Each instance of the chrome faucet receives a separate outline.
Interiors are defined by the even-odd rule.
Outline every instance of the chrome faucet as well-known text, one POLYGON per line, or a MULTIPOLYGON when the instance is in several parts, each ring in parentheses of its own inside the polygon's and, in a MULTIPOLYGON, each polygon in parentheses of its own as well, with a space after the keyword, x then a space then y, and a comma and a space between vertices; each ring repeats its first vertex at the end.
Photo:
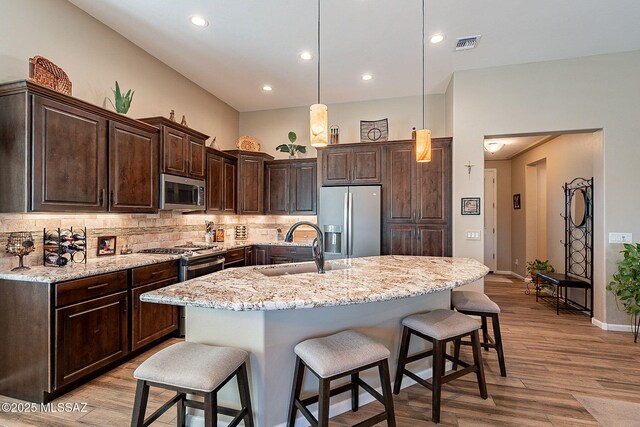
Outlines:
POLYGON ((317 236, 313 241, 312 250, 313 250, 314 260, 317 266, 318 274, 325 274, 324 261, 324 253, 323 234, 319 227, 312 223, 305 221, 301 221, 291 226, 285 237, 286 242, 293 242, 293 231, 300 226, 305 225, 310 226, 316 230, 317 236))

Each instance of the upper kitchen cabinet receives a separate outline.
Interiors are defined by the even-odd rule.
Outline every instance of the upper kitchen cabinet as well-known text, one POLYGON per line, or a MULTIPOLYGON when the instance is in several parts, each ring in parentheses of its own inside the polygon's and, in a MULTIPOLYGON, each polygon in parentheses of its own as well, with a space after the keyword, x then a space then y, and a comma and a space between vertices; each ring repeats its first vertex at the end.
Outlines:
POLYGON ((207 162, 207 213, 225 213, 232 214, 236 212, 237 172, 237 160, 235 157, 211 148, 207 148, 206 160, 207 162))
POLYGON ((0 85, 0 157, 4 161, 0 171, 0 212, 153 212, 157 211, 157 152, 158 148, 157 131, 155 127, 63 94, 29 81, 21 81, 0 85))
POLYGON ((326 186, 337 185, 343 185, 374 184, 381 183, 382 178, 381 167, 381 148, 380 144, 374 143, 361 143, 357 144, 349 144, 331 145, 323 149, 319 150, 319 157, 322 168, 322 185, 326 186))
POLYGON ((317 189, 316 185, 317 175, 317 166, 316 159, 294 159, 290 160, 277 160, 266 162, 265 171, 265 214, 284 215, 290 214, 301 215, 314 215, 318 212, 316 208, 317 200, 317 189))
POLYGON ((265 153, 236 150, 224 151, 237 157, 238 163, 237 198, 238 196, 237 211, 238 214, 264 214, 264 183, 265 161, 273 160, 273 157, 265 153))
POLYGON ((205 179, 206 169, 206 153, 205 142, 209 136, 170 120, 164 117, 152 117, 139 119, 144 122, 155 126, 160 129, 161 141, 161 153, 160 158, 161 168, 161 172, 173 175, 188 177, 196 179, 205 179))

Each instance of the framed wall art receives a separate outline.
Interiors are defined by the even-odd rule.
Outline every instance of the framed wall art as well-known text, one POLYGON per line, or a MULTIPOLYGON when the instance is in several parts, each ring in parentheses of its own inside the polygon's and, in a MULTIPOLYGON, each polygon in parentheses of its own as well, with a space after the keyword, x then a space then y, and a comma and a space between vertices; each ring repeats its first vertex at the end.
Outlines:
POLYGON ((116 236, 99 236, 98 239, 97 256, 108 256, 116 254, 116 236))
POLYGON ((481 200, 478 196, 473 198, 461 198, 461 215, 480 215, 480 204, 481 200))
POLYGON ((361 138, 361 142, 384 142, 388 141, 388 119, 380 119, 382 120, 368 121, 361 120, 360 123, 361 138))
POLYGON ((516 209, 521 209, 521 195, 519 194, 514 194, 513 197, 513 208, 516 209))

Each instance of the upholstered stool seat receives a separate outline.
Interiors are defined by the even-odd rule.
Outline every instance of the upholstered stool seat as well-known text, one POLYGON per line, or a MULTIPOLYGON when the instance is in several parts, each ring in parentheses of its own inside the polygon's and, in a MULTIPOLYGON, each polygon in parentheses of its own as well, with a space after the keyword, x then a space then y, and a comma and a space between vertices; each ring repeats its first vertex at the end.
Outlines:
POLYGON ((479 334, 480 323, 467 315, 450 310, 442 309, 437 309, 430 312, 411 315, 402 320, 403 332, 398 359, 393 394, 399 394, 401 387, 402 380, 405 375, 432 391, 432 421, 437 424, 440 420, 441 392, 442 385, 465 374, 476 373, 480 394, 483 399, 487 399, 488 397, 482 362, 479 334), (473 347, 473 365, 462 361, 456 356, 447 355, 447 342, 459 342, 461 338, 470 336, 473 347), (407 364, 423 359, 432 356, 432 377, 431 382, 427 381, 408 369, 407 364), (428 350, 409 355, 410 342, 412 334, 432 343, 432 348, 428 350), (448 359, 462 366, 463 370, 445 375, 445 364, 448 359))
POLYGON ((253 426, 253 422, 246 363, 249 354, 240 348, 218 347, 190 342, 180 342, 161 350, 144 361, 134 372, 134 377, 138 380, 131 426, 147 426, 155 421, 174 404, 177 404, 178 412, 177 425, 185 426, 185 408, 190 407, 204 410, 206 427, 217 426, 217 412, 234 417, 229 426, 237 426, 243 419, 246 426, 253 426), (217 406, 217 392, 231 380, 236 375, 242 409, 238 410, 217 406), (145 420, 145 414, 149 390, 151 386, 173 390, 178 393, 145 420), (204 396, 204 403, 186 398, 186 393, 204 396))
POLYGON ((296 355, 300 357, 309 368, 322 378, 327 378, 389 358, 390 354, 389 350, 381 344, 358 332, 348 330, 330 336, 303 341, 294 348, 296 355))
POLYGON ((373 416, 359 425, 373 425, 385 420, 388 426, 395 427, 395 419, 388 364, 390 353, 385 346, 358 332, 348 330, 330 336, 306 340, 298 344, 294 349, 296 360, 288 423, 288 427, 295 426, 297 410, 301 412, 312 426, 327 427, 329 420, 330 397, 342 393, 351 391, 352 411, 357 411, 359 407, 359 387, 361 387, 384 405, 384 411, 373 416), (300 398, 306 367, 319 378, 319 394, 304 399, 300 398), (360 372, 374 367, 378 367, 382 389, 382 395, 359 377, 360 372), (351 376, 351 381, 331 390, 331 381, 347 376, 351 376), (318 402, 318 418, 313 417, 307 406, 318 402))
POLYGON ((463 310, 490 313, 500 313, 500 307, 485 294, 481 292, 471 291, 453 291, 451 294, 451 301, 453 306, 458 310, 463 310))
MULTIPOLYGON (((472 291, 451 291, 451 306, 459 312, 467 315, 478 316, 481 318, 482 332, 483 339, 481 345, 486 350, 491 348, 495 349, 497 353, 501 376, 506 377, 507 375, 499 319, 500 307, 482 292, 472 291), (493 337, 490 336, 488 330, 488 318, 492 319, 493 337)), ((455 342, 454 357, 458 358, 461 344, 470 345, 470 341, 463 341, 459 340, 455 342)), ((458 366, 454 362, 454 369, 458 366)))

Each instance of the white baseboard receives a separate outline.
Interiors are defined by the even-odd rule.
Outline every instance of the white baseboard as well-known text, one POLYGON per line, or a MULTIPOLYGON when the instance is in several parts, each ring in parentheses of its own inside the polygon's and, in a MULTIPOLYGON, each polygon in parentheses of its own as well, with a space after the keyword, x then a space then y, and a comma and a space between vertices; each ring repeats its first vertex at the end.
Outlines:
MULTIPOLYGON (((332 417, 343 413, 351 411, 351 400, 348 398, 330 405, 330 414, 332 417)), ((201 415, 194 415, 188 414, 186 421, 187 427, 204 427, 204 417, 201 415)), ((359 405, 363 406, 374 401, 376 399, 364 390, 359 396, 359 405)), ((422 378, 431 378, 433 369, 429 368, 415 373, 422 378)), ((309 424, 304 416, 300 415, 296 420, 295 427, 303 427, 309 424)), ((402 389, 406 388, 415 384, 415 381, 408 377, 404 377, 402 383, 402 389)), ((219 420, 218 425, 220 427, 227 426, 229 421, 219 420)), ((277 427, 286 427, 286 422, 274 426, 277 427)), ((446 369, 451 369, 451 362, 447 362, 446 369)), ((311 413, 317 418, 317 409, 311 413)), ((381 394, 381 388, 377 386, 376 390, 381 394)))
POLYGON ((512 272, 510 271, 497 270, 493 272, 493 273, 497 275, 512 275, 512 272))
POLYGON ((593 324, 601 329, 608 331, 625 332, 632 332, 632 326, 623 324, 608 324, 600 321, 595 318, 592 318, 592 324, 593 324))

